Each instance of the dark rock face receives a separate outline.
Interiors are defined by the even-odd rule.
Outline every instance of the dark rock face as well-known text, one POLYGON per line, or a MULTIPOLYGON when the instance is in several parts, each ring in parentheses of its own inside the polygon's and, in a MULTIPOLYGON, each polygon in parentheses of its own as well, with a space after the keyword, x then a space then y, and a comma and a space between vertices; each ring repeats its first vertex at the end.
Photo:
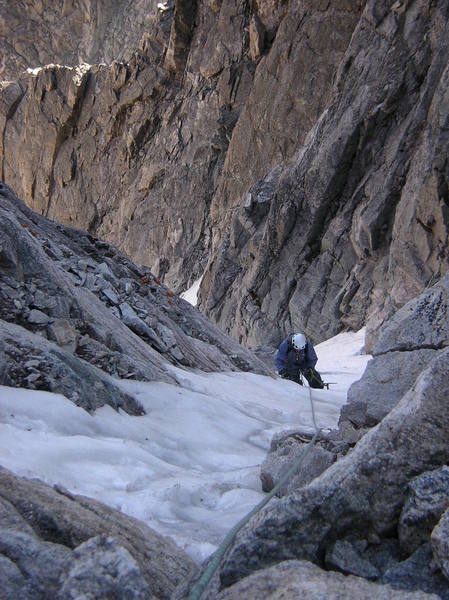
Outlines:
POLYGON ((449 506, 449 469, 446 465, 440 469, 424 473, 412 481, 409 486, 409 496, 402 510, 399 522, 398 534, 401 545, 409 554, 428 541, 432 531, 439 521, 442 515, 449 506))
POLYGON ((87 234, 59 225, 33 213, 3 183, 0 192, 0 217, 2 224, 0 232, 0 375, 2 384, 61 392, 77 404, 91 411, 106 403, 135 415, 141 413, 140 406, 118 388, 111 376, 149 380, 176 381, 169 369, 170 364, 202 368, 207 371, 245 369, 267 372, 265 366, 254 355, 240 347, 211 324, 191 305, 177 297, 154 277, 149 270, 137 267, 114 247, 87 234))
MULTIPOLYGON (((198 279, 205 267, 210 245, 209 208, 236 120, 249 92, 255 66, 247 55, 249 42, 243 33, 250 20, 247 3, 236 0, 217 5, 180 1, 160 11, 143 44, 132 48, 132 58, 127 62, 89 66, 71 62, 65 67, 49 66, 34 74, 22 74, 16 84, 4 83, 0 94, 2 137, 0 155, 2 178, 36 211, 59 221, 91 232, 116 244, 140 264, 151 266, 154 273, 177 292, 198 279)), ((140 2, 135 8, 144 20, 148 2, 140 2)))
POLYGON ((446 510, 442 516, 438 524, 434 529, 431 536, 431 547, 435 561, 446 578, 449 579, 449 561, 448 559, 449 555, 448 551, 449 547, 449 510, 446 510))
POLYGON ((271 335, 274 344, 292 329, 303 329, 316 341, 329 337, 345 326, 357 328, 371 318, 373 329, 397 308, 413 297, 448 269, 447 127, 449 112, 447 90, 449 51, 446 43, 449 19, 447 2, 441 1, 430 6, 425 1, 413 4, 386 2, 368 2, 339 66, 334 87, 326 109, 309 124, 308 134, 273 188, 265 214, 247 212, 243 195, 234 201, 235 213, 229 226, 216 242, 202 286, 201 304, 208 315, 233 335, 257 344, 271 335))
MULTIPOLYGON (((113 58, 125 58, 139 23, 150 19, 149 32, 127 63, 79 67, 68 49, 54 48, 56 59, 69 67, 48 66, 35 74, 22 74, 17 83, 3 84, 0 115, 2 176, 34 210, 112 241, 138 262, 147 265, 177 292, 196 280, 204 270, 213 244, 223 237, 226 224, 250 186, 280 162, 290 158, 330 99, 333 78, 363 7, 361 1, 329 4, 304 1, 290 4, 265 0, 251 4, 245 1, 192 3, 180 0, 155 13, 143 1, 132 8, 137 15, 127 38, 124 34, 130 14, 114 31, 114 43, 122 38, 122 47, 113 58), (308 68, 314 71, 313 81, 307 76, 308 68), (282 74, 281 86, 275 73, 282 74)), ((73 20, 83 23, 87 17, 78 5, 73 5, 73 20)), ((107 16, 112 23, 122 4, 118 1, 107 16)), ((103 60, 110 61, 113 45, 105 45, 103 60)), ((97 40, 108 39, 99 20, 97 40)), ((5 11, 5 21, 14 23, 14 11, 5 11)), ((35 19, 46 26, 47 10, 35 19)), ((92 2, 91 9, 102 12, 101 2, 92 2)), ((225 283, 233 273, 223 273, 225 283)))
POLYGON ((417 549, 408 559, 403 561, 388 569, 382 578, 382 581, 390 585, 397 590, 410 590, 417 589, 423 592, 435 594, 440 598, 447 600, 449 597, 449 588, 447 580, 432 564, 433 557, 430 544, 426 543, 417 549))
MULTIPOLYGON (((311 436, 301 435, 296 431, 290 434, 286 433, 281 436, 274 436, 271 445, 270 451, 261 467, 261 479, 263 491, 268 492, 272 490, 293 465, 296 460, 301 456, 311 436)), ((334 445, 329 443, 324 436, 321 436, 305 458, 299 470, 291 480, 278 492, 278 496, 282 496, 309 483, 334 463, 337 457, 334 451, 334 445)))
POLYGON ((388 585, 379 585, 354 576, 344 576, 339 573, 327 572, 308 562, 304 561, 288 560, 277 565, 257 572, 218 594, 217 600, 237 600, 241 598, 248 600, 295 600, 299 598, 330 599, 356 598, 360 600, 370 600, 374 598, 381 600, 436 600, 440 596, 419 592, 399 591, 388 585))
POLYGON ((177 585, 186 577, 190 576, 197 570, 191 559, 173 544, 140 522, 98 502, 81 496, 74 496, 62 489, 54 489, 37 480, 19 478, 0 466, 0 576, 2 583, 2 598, 34 600, 51 597, 59 600, 84 596, 91 598, 168 599, 177 585))

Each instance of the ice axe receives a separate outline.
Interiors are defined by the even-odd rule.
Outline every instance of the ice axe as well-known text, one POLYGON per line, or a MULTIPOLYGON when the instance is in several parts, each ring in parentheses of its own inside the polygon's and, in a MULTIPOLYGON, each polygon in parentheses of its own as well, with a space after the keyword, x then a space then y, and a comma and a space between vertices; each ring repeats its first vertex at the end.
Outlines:
POLYGON ((331 385, 335 385, 339 382, 323 382, 324 387, 328 390, 329 390, 329 386, 331 385))

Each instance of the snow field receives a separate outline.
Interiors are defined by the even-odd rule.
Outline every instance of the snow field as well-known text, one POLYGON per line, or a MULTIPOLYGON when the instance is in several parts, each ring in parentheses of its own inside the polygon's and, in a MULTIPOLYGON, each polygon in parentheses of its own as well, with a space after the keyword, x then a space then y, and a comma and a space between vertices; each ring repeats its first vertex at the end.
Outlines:
MULTIPOLYGON (((58 483, 74 493, 93 497, 143 521, 159 532, 170 537, 199 562, 211 554, 230 528, 262 499, 259 472, 274 433, 295 427, 308 433, 314 431, 308 389, 291 382, 248 373, 207 373, 186 371, 172 367, 179 386, 156 382, 121 381, 120 385, 143 405, 147 415, 134 417, 105 406, 91 416, 61 395, 0 386, 0 464, 19 475, 39 478, 52 485, 58 483)), ((318 368, 325 381, 335 382, 330 391, 314 389, 312 394, 318 426, 325 428, 335 427, 350 384, 361 377, 369 357, 362 353, 364 330, 357 333, 344 333, 317 346, 318 368)))

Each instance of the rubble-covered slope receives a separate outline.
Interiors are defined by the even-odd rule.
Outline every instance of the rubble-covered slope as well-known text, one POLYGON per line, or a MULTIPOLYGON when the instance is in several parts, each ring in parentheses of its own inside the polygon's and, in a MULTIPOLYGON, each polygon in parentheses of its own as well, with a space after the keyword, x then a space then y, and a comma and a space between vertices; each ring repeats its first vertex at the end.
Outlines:
POLYGON ((90 411, 105 403, 138 414, 140 410, 135 401, 116 388, 111 376, 144 380, 176 381, 169 367, 174 365, 211 370, 251 370, 267 373, 266 367, 254 356, 218 330, 194 307, 176 296, 147 270, 136 266, 113 246, 90 235, 55 223, 32 212, 2 183, 0 189, 0 353, 0 384, 60 392, 90 411))

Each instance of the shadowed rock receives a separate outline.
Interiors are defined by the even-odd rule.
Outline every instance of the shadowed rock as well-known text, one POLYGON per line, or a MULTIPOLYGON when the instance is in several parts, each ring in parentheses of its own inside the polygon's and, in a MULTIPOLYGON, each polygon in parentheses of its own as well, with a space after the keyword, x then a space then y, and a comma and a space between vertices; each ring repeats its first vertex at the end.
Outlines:
POLYGON ((264 374, 268 372, 262 362, 222 333, 188 303, 177 297, 154 277, 149 270, 136 266, 114 247, 91 236, 55 223, 32 212, 2 183, 0 189, 0 217, 2 224, 0 232, 0 329, 2 340, 0 351, 0 381, 7 385, 61 392, 81 406, 91 411, 107 402, 116 408, 120 407, 135 415, 142 411, 137 403, 120 390, 109 375, 142 380, 155 380, 177 382, 169 364, 211 370, 254 370, 264 374))
POLYGON ((40 481, 21 478, 0 467, 0 572, 6 597, 35 600, 51 595, 61 599, 88 593, 95 597, 154 598, 168 599, 177 585, 186 577, 191 576, 196 568, 190 558, 176 547, 174 543, 154 532, 144 524, 96 501, 82 496, 75 496, 58 487, 52 488, 40 481))

